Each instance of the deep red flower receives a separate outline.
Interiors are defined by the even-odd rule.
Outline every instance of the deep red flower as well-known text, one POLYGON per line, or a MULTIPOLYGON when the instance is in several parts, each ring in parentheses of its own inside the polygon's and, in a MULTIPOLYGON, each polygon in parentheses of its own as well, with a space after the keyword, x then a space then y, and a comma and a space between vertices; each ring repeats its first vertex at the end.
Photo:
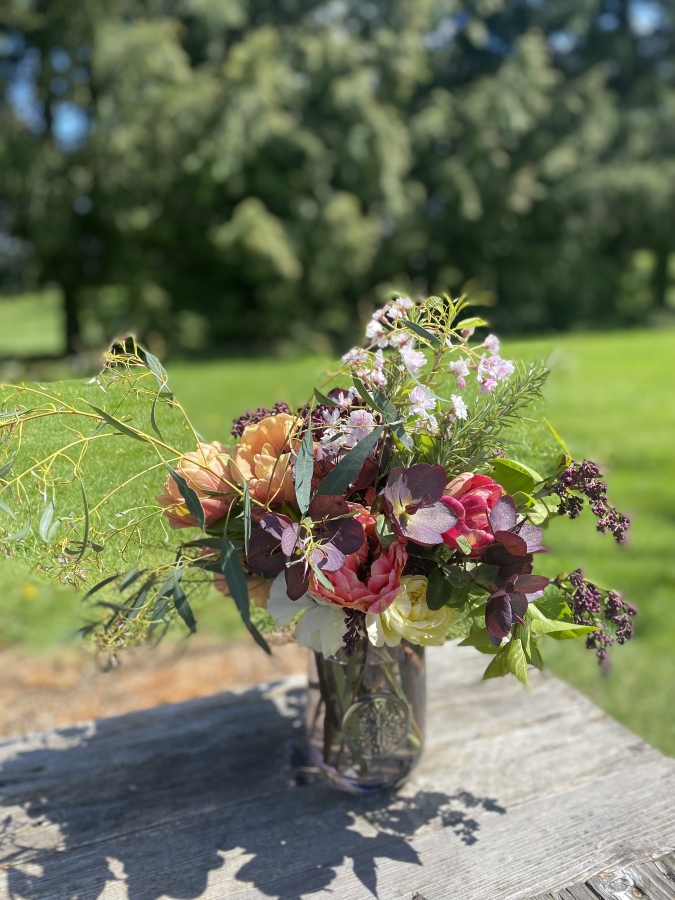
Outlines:
POLYGON ((447 485, 442 500, 457 517, 457 523, 443 534, 443 540, 446 545, 455 550, 460 549, 456 539, 461 536, 466 538, 473 548, 472 556, 478 556, 484 548, 493 542, 494 538, 489 520, 489 514, 497 502, 504 494, 504 489, 490 478, 480 474, 464 473, 456 478, 447 485))

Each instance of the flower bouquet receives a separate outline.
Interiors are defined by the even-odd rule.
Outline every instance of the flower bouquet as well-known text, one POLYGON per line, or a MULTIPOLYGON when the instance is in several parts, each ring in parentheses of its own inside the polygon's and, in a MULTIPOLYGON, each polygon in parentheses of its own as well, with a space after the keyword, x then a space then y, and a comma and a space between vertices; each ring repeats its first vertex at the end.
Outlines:
POLYGON ((346 790, 368 791, 399 783, 419 759, 424 740, 424 647, 458 639, 488 656, 485 679, 510 673, 526 684, 529 666, 542 667, 541 635, 563 640, 582 636, 604 664, 610 644, 631 638, 634 609, 617 594, 585 581, 580 570, 552 578, 533 572, 547 522, 554 516, 578 517, 587 500, 601 530, 624 542, 629 520, 609 504, 598 467, 590 461, 576 462, 550 425, 541 474, 524 461, 525 410, 538 400, 548 371, 540 365, 523 366, 502 358, 495 335, 474 342, 474 331, 487 325, 480 317, 461 318, 470 301, 444 296, 417 303, 400 296, 375 313, 366 330, 366 346, 346 353, 338 370, 295 413, 284 403, 244 415, 233 424, 233 447, 201 441, 170 390, 166 373, 156 358, 129 339, 110 348, 102 375, 85 384, 5 386, 0 424, 4 440, 0 505, 8 525, 0 542, 5 552, 23 555, 51 577, 90 586, 84 599, 91 618, 82 629, 108 657, 126 645, 160 637, 174 618, 195 630, 194 608, 210 584, 232 599, 254 639, 268 652, 272 643, 294 638, 311 651, 307 726, 310 757, 346 790), (186 540, 172 538, 176 530, 187 530, 186 540))

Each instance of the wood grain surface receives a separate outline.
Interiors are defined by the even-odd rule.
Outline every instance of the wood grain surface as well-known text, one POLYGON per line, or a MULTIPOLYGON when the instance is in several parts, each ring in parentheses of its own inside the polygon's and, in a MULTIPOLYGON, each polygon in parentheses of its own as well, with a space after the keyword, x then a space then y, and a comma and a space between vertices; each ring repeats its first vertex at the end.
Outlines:
POLYGON ((598 898, 672 897, 672 852, 675 848, 675 760, 665 758, 557 679, 538 675, 529 694, 513 678, 481 682, 485 659, 473 651, 450 646, 429 651, 429 713, 427 749, 422 763, 406 786, 396 794, 356 798, 337 792, 303 767, 302 742, 303 677, 236 694, 225 694, 0 742, 0 896, 20 900, 157 900, 172 898, 304 900, 308 898, 438 900, 558 900, 598 898))

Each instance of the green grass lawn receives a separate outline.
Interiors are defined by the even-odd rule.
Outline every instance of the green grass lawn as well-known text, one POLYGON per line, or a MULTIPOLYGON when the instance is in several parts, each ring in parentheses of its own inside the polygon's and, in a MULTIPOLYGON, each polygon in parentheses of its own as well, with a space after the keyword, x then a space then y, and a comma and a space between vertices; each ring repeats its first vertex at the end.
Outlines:
MULTIPOLYGON (((627 546, 617 547, 610 536, 598 536, 590 519, 553 521, 546 537, 551 553, 539 559, 539 569, 549 574, 582 566, 587 577, 620 590, 639 608, 634 641, 613 651, 613 668, 604 675, 581 642, 547 643, 544 649, 551 668, 660 749, 675 756, 675 619, 669 614, 675 603, 675 503, 675 331, 635 331, 611 334, 577 335, 517 343, 505 343, 505 356, 550 359, 552 372, 546 391, 546 415, 565 438, 575 457, 596 459, 606 472, 612 501, 631 516, 633 525, 627 546)), ((263 360, 177 364, 168 366, 171 385, 203 437, 227 442, 232 419, 247 409, 284 400, 295 406, 306 401, 329 364, 326 360, 312 358, 290 362, 263 360)), ((3 560, 4 616, 0 623, 0 638, 44 646, 52 635, 61 638, 77 628, 77 597, 65 588, 34 589, 20 562, 3 560)), ((219 596, 212 597, 199 614, 200 630, 230 636, 241 632, 233 613, 219 596)))
POLYGON ((11 297, 0 297, 0 359, 58 355, 62 353, 64 348, 62 300, 58 291, 46 291, 41 293, 29 294, 11 297))

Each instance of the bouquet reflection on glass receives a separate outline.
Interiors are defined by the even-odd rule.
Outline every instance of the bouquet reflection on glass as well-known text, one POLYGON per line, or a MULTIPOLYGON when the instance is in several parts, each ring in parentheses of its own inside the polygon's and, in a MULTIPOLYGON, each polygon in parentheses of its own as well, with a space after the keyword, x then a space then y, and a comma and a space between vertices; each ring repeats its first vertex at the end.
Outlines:
POLYGON ((6 552, 20 553, 51 577, 89 586, 85 599, 91 620, 82 629, 108 657, 127 645, 159 637, 174 619, 195 630, 194 608, 212 584, 233 600, 248 630, 261 647, 293 638, 311 651, 307 723, 310 756, 340 788, 367 792, 401 783, 419 759, 424 745, 425 647, 457 639, 487 656, 486 679, 511 673, 526 684, 529 666, 542 667, 541 638, 583 638, 605 665, 610 644, 631 638, 634 609, 617 593, 586 581, 581 570, 550 576, 534 570, 551 516, 577 517, 587 502, 599 528, 623 543, 629 523, 609 502, 599 468, 591 461, 576 462, 553 427, 533 421, 530 407, 538 401, 548 371, 541 364, 521 365, 502 357, 494 334, 474 342, 474 331, 487 325, 480 317, 460 318, 471 299, 443 296, 417 302, 399 296, 375 312, 366 330, 367 347, 351 349, 306 406, 294 411, 284 403, 245 414, 233 424, 233 446, 201 441, 170 390, 161 362, 130 339, 113 345, 100 376, 85 384, 3 386, 1 422, 4 458, 0 460, 0 508, 21 526, 4 528, 0 541, 6 552), (251 599, 267 581, 270 598, 260 606, 251 599), (541 444, 536 462, 532 458, 532 428, 541 444))

